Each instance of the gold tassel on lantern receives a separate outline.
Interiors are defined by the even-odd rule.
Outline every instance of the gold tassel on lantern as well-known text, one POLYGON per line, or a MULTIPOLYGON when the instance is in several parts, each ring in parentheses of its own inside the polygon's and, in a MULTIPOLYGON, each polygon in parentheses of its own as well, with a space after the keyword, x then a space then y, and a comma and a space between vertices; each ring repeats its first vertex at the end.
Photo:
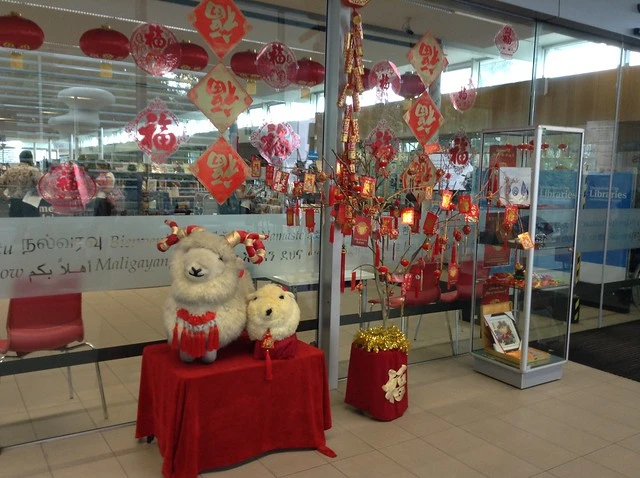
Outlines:
POLYGON ((100 67, 100 77, 102 78, 111 79, 113 76, 112 71, 112 67, 111 63, 101 62, 100 67))
POLYGON ((256 80, 250 79, 248 79, 246 83, 246 91, 250 96, 256 95, 257 91, 257 85, 256 80))
POLYGON ((21 53, 17 52, 12 52, 10 55, 11 61, 10 59, 10 64, 12 69, 23 69, 24 65, 23 56, 21 53))
POLYGON ((301 90, 300 98, 303 99, 309 98, 311 93, 311 89, 309 87, 305 86, 303 86, 301 90))

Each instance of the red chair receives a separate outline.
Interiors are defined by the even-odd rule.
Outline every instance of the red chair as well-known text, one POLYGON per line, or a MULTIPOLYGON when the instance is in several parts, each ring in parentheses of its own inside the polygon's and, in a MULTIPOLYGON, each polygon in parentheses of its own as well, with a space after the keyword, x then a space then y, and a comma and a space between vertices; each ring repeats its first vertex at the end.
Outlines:
MULTIPOLYGON (((7 321, 7 340, 0 340, 0 364, 7 358, 21 358, 28 354, 39 351, 59 350, 65 353, 79 347, 86 346, 95 351, 95 346, 84 340, 84 329, 82 317, 82 295, 79 293, 69 294, 10 299, 7 321), (16 353, 16 357, 6 356, 10 352, 16 353), (80 342, 74 345, 69 345, 75 342, 80 342)), ((95 365, 104 416, 107 420, 108 414, 99 364, 96 360, 95 365)), ((70 367, 67 367, 68 382, 70 398, 73 398, 73 387, 70 367)))

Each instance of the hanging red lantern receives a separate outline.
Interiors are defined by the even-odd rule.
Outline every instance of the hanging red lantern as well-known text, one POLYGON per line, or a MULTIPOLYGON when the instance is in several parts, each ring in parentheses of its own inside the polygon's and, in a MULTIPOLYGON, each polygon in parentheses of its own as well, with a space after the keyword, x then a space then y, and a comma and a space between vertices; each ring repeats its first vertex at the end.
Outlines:
POLYGON ((420 76, 412 72, 403 73, 400 78, 396 78, 392 83, 391 88, 395 94, 404 98, 403 105, 403 109, 406 111, 411 107, 411 99, 419 96, 425 92, 426 88, 420 76))
MULTIPOLYGON (((34 22, 22 17, 20 13, 12 12, 8 15, 0 16, 0 47, 24 50, 36 50, 41 47, 44 41, 44 31, 34 22)), ((11 67, 15 69, 23 69, 23 64, 22 54, 18 52, 11 52, 11 67)))
POLYGON ((324 65, 309 58, 298 61, 298 69, 295 83, 303 87, 301 91, 301 98, 306 98, 310 96, 310 88, 323 83, 325 74, 325 70, 324 65))
POLYGON ((249 51, 238 52, 233 55, 230 60, 230 65, 231 69, 237 76, 246 80, 247 81, 246 90, 249 95, 255 95, 257 90, 256 83, 261 77, 256 66, 257 52, 254 50, 247 50, 249 51))
POLYGON ((182 69, 196 71, 201 71, 205 69, 209 62, 209 56, 206 50, 202 47, 189 41, 182 41, 180 44, 181 53, 178 69, 182 69))
POLYGON ((128 57, 130 49, 128 37, 122 33, 113 29, 108 25, 103 25, 102 27, 89 30, 83 33, 79 41, 79 46, 83 53, 89 57, 103 60, 100 67, 100 76, 104 78, 112 78, 112 65, 107 61, 118 61, 123 60, 128 57))

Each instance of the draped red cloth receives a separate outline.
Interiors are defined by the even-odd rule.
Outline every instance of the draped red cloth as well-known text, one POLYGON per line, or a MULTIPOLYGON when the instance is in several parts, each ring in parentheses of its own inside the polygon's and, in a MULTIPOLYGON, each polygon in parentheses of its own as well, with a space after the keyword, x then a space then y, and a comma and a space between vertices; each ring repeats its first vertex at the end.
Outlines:
POLYGON ((245 337, 219 350, 217 361, 211 364, 183 363, 176 352, 166 344, 147 346, 143 353, 136 432, 136 437, 156 436, 163 460, 162 472, 165 478, 196 478, 200 471, 232 465, 272 450, 298 448, 314 448, 326 454, 331 453, 326 447, 324 431, 331 427, 330 401, 324 355, 322 351, 303 342, 297 342, 295 357, 289 360, 273 360, 272 380, 265 380, 264 361, 253 359, 253 343, 245 337))

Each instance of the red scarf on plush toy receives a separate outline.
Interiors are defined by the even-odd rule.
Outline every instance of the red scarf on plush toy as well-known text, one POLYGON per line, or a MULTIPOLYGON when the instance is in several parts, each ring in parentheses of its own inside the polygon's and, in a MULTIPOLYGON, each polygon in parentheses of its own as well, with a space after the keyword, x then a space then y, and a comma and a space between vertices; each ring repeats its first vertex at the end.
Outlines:
POLYGON ((178 309, 177 314, 177 318, 181 320, 183 325, 182 332, 179 337, 178 322, 177 320, 173 331, 172 348, 182 351, 194 358, 202 357, 208 352, 219 349, 219 332, 215 321, 216 313, 212 311, 201 315, 192 315, 185 309, 178 309))

